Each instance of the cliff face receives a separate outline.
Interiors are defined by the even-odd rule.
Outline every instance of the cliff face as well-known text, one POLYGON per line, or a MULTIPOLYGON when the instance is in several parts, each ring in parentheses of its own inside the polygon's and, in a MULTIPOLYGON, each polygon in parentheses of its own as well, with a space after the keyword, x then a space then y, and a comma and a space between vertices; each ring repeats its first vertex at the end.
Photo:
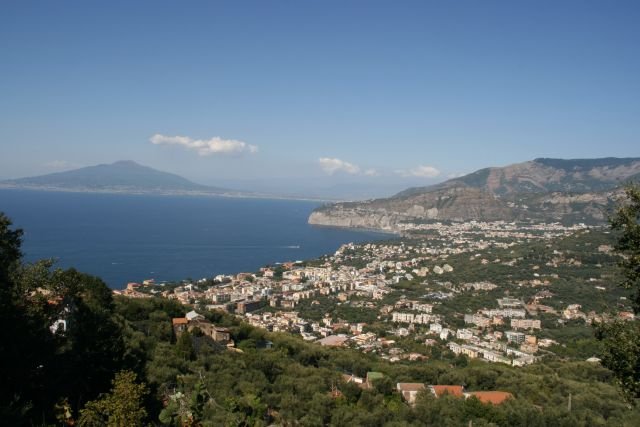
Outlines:
POLYGON ((402 215, 389 214, 382 211, 371 211, 351 209, 338 209, 334 211, 313 211, 308 220, 309 224, 339 227, 371 229, 376 229, 386 231, 395 231, 395 225, 403 220, 402 215))
POLYGON ((608 159, 574 160, 538 159, 533 161, 500 168, 488 168, 435 186, 408 189, 390 198, 359 202, 339 203, 319 208, 309 216, 309 224, 397 231, 399 223, 432 220, 466 221, 523 220, 598 223, 606 220, 607 211, 615 201, 618 193, 616 189, 623 181, 640 177, 640 159, 608 159))
POLYGON ((388 199, 381 199, 359 203, 339 203, 318 209, 311 214, 308 221, 311 224, 344 227, 380 229, 390 231, 396 231, 398 223, 428 220, 451 220, 455 221, 515 219, 518 215, 518 211, 510 207, 503 201, 485 191, 464 187, 451 187, 396 200, 388 199))

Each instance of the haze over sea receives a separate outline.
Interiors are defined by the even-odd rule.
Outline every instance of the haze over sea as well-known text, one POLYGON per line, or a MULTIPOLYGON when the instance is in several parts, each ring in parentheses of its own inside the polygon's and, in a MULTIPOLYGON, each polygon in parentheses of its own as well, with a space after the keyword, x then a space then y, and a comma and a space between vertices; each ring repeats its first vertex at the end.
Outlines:
POLYGON ((272 263, 313 258, 334 251, 343 243, 388 239, 388 234, 309 226, 307 222, 308 214, 321 203, 308 201, 178 196, 130 195, 0 190, 0 209, 10 217, 15 225, 25 230, 23 250, 27 262, 45 258, 55 258, 59 267, 71 267, 101 277, 111 288, 122 288, 129 282, 152 278, 158 281, 170 281, 188 278, 198 279, 215 275, 251 271, 272 263))

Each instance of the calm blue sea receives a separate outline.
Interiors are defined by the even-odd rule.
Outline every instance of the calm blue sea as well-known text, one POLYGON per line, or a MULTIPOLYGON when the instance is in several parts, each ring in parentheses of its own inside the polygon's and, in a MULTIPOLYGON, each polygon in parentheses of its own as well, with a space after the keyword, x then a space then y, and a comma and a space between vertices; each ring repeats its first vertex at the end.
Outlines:
POLYGON ((153 278, 157 281, 169 281, 190 278, 196 279, 244 271, 255 271, 260 267, 270 263, 307 259, 334 252, 342 243, 389 239, 387 234, 310 226, 306 222, 309 214, 320 203, 303 201, 201 197, 97 194, 6 190, 0 190, 0 209, 10 217, 15 225, 25 230, 23 249, 27 261, 54 257, 61 268, 71 267, 100 277, 113 288, 122 288, 127 282, 153 278))

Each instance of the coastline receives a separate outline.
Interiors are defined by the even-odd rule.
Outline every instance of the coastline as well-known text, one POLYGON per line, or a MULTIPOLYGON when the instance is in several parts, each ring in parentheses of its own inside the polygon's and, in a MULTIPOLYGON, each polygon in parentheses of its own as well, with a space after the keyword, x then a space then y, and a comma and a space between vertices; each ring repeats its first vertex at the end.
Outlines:
POLYGON ((331 229, 348 230, 358 232, 363 232, 383 234, 392 236, 396 238, 400 238, 404 237, 401 231, 397 231, 384 229, 371 228, 363 227, 353 227, 334 225, 313 224, 309 223, 310 226, 313 227, 331 229))
POLYGON ((169 196, 206 197, 219 197, 230 198, 253 199, 302 201, 325 203, 332 203, 349 201, 351 200, 306 197, 273 194, 251 193, 246 193, 241 191, 225 193, 219 193, 192 191, 172 191, 160 190, 156 191, 148 190, 121 190, 112 188, 104 189, 82 188, 45 187, 39 186, 17 186, 0 183, 0 190, 23 191, 36 191, 56 193, 71 193, 104 194, 131 195, 133 196, 142 195, 169 196))

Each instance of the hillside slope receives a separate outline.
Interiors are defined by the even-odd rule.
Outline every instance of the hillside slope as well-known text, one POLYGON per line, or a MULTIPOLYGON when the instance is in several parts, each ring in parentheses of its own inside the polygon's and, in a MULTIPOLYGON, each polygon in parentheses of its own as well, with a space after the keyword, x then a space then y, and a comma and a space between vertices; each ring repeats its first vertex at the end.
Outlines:
POLYGON ((613 158, 568 160, 542 158, 504 167, 485 168, 462 177, 453 179, 434 186, 410 188, 389 198, 361 202, 341 203, 324 206, 314 211, 309 218, 309 224, 333 226, 395 230, 399 223, 432 220, 468 221, 523 220, 597 223, 606 220, 607 210, 619 195, 618 188, 625 182, 640 177, 640 158, 613 158))

